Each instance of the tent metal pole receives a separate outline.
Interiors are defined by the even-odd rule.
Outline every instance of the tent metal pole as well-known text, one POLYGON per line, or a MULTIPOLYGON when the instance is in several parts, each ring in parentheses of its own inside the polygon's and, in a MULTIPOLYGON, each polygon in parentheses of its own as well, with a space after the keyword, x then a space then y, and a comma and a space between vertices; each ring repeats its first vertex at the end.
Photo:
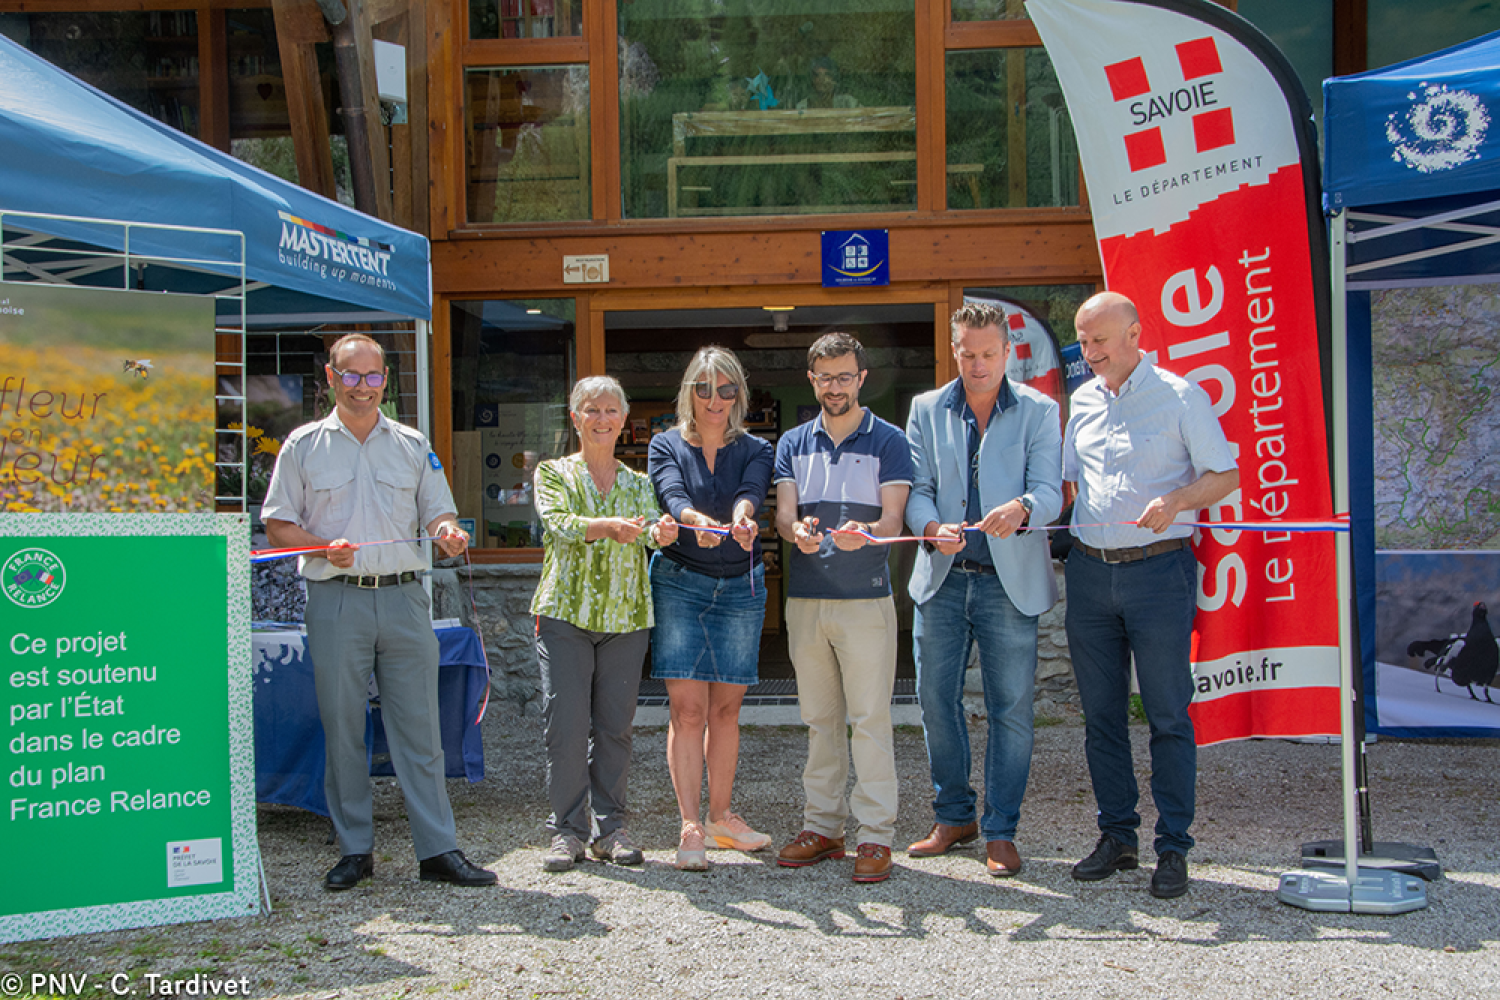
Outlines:
MULTIPOLYGON (((1354 643, 1352 613, 1353 592, 1351 566, 1352 550, 1350 532, 1335 533, 1340 664, 1340 696, 1342 780, 1346 880, 1352 891, 1358 876, 1357 788, 1353 674, 1354 643)), ((1347 358, 1347 310, 1345 280, 1347 257, 1346 222, 1342 210, 1333 216, 1331 228, 1331 297, 1333 388, 1334 503, 1336 512, 1347 514, 1350 510, 1347 358)))
MULTIPOLYGON (((1335 532, 1340 676, 1340 718, 1343 808, 1343 874, 1305 869, 1281 874, 1277 897, 1286 904, 1314 911, 1397 914, 1427 907, 1427 895, 1421 879, 1398 871, 1359 867, 1358 788, 1359 742, 1355 724, 1356 707, 1354 681, 1356 643, 1353 628, 1352 532, 1335 532)), ((1345 269, 1347 261, 1346 216, 1342 210, 1332 216, 1330 245, 1333 390, 1333 482, 1335 511, 1348 513, 1351 501, 1349 462, 1347 314, 1345 269)))

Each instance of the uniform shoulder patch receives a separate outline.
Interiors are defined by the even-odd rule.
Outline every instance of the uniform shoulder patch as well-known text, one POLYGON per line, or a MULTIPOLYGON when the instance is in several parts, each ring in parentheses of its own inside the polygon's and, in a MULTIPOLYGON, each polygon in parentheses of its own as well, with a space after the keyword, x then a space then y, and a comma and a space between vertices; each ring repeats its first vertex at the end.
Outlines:
POLYGON ((434 471, 442 471, 441 462, 434 452, 429 452, 428 457, 428 461, 434 471))

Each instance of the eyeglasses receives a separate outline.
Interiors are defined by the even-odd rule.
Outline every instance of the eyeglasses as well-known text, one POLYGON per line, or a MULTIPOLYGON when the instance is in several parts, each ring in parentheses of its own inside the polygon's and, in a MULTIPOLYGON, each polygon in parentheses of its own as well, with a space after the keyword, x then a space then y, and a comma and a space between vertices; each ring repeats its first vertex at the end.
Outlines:
MULTIPOLYGON (((716 391, 719 398, 723 400, 733 400, 737 398, 739 391, 738 385, 731 383, 727 383, 718 386, 716 391)), ((695 395, 700 399, 706 400, 711 398, 715 391, 713 386, 706 382, 696 382, 694 386, 695 395)))
POLYGON ((836 375, 824 374, 813 375, 812 379, 819 388, 828 388, 836 383, 840 388, 845 388, 853 384, 859 378, 858 373, 841 373, 836 375))
POLYGON ((350 388, 358 387, 362 381, 370 388, 380 388, 385 384, 386 376, 385 371, 368 373, 344 372, 330 366, 330 370, 339 377, 344 386, 350 388))

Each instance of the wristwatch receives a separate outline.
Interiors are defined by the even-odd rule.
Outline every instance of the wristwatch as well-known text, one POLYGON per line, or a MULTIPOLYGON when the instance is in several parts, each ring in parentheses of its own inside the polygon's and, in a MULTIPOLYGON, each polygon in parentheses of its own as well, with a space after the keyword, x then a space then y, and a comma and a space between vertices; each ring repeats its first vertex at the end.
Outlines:
POLYGON ((1028 523, 1033 510, 1033 502, 1028 496, 1023 495, 1017 498, 1017 499, 1025 511, 1025 515, 1022 523, 1023 525, 1028 523))

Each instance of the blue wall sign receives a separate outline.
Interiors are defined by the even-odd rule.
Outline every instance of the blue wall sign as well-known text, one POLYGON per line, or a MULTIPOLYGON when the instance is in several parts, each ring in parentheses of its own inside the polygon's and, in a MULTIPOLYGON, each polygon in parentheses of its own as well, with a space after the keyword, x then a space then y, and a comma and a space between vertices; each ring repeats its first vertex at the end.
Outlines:
POLYGON ((822 287, 882 286, 890 283, 888 230, 859 230, 855 231, 823 231, 821 235, 822 259, 822 287))

